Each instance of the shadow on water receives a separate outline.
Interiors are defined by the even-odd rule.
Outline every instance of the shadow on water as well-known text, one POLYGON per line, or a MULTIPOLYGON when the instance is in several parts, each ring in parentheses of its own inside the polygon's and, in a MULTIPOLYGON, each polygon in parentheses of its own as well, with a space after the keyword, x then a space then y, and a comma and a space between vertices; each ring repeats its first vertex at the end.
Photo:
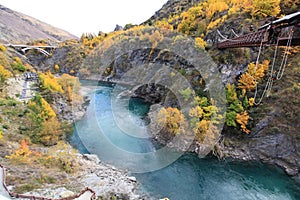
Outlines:
MULTIPOLYGON (((196 155, 187 153, 167 167, 157 171, 140 174, 132 174, 138 178, 140 191, 149 193, 152 199, 157 199, 167 197, 173 200, 228 200, 293 200, 300 200, 300 188, 295 181, 286 175, 281 169, 258 162, 247 162, 231 160, 218 161, 217 159, 211 158, 199 159, 196 155)), ((74 133, 70 141, 81 153, 90 153, 82 142, 82 134, 79 135, 77 131, 84 131, 84 137, 89 138, 91 147, 97 144, 97 135, 96 128, 97 124, 88 125, 88 121, 96 117, 98 121, 101 121, 102 130, 110 133, 106 135, 117 146, 128 151, 138 152, 142 153, 151 150, 149 147, 150 140, 136 138, 122 133, 114 123, 111 111, 110 96, 112 90, 112 86, 102 84, 97 92, 91 95, 93 105, 89 106, 85 117, 76 124, 74 133)), ((130 99, 128 107, 132 114, 133 119, 140 123, 149 110, 149 104, 147 104, 141 99, 130 99)), ((100 158, 101 160, 110 163, 109 158, 100 158)))

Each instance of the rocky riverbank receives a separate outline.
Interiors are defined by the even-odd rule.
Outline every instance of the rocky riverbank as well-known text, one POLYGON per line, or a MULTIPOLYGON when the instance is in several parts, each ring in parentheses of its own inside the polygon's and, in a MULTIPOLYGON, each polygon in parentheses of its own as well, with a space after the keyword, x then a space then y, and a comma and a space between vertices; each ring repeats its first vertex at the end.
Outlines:
POLYGON ((139 195, 136 193, 136 189, 137 185, 135 177, 130 176, 127 172, 101 162, 96 155, 83 154, 85 155, 78 155, 79 165, 82 166, 77 175, 77 179, 79 183, 85 186, 90 188, 96 192, 97 196, 107 199, 113 196, 119 197, 121 199, 138 199, 139 195))
POLYGON ((80 155, 82 154, 77 154, 76 161, 80 166, 76 173, 67 175, 70 182, 67 184, 73 186, 67 188, 63 186, 55 187, 50 185, 44 189, 40 189, 34 190, 24 194, 28 195, 39 196, 49 198, 61 198, 71 196, 75 194, 81 190, 87 187, 91 189, 96 192, 97 197, 104 199, 109 199, 113 198, 120 199, 139 199, 139 196, 136 191, 137 183, 135 177, 130 176, 127 172, 116 168, 110 165, 101 162, 97 156, 88 154, 80 155))

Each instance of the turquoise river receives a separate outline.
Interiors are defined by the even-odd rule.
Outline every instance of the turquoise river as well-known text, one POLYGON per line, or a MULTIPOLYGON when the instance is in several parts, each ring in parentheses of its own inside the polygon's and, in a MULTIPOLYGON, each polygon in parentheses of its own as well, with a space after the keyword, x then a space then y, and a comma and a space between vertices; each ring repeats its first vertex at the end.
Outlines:
MULTIPOLYGON (((281 169, 257 162, 247 162, 232 160, 226 160, 220 161, 214 158, 199 159, 195 154, 185 153, 181 157, 171 164, 159 170, 145 173, 133 173, 139 183, 139 189, 155 199, 167 197, 173 200, 280 200, 300 200, 300 189, 296 182, 285 174, 281 169)), ((100 84, 95 92, 91 93, 91 101, 84 118, 75 124, 75 132, 71 139, 71 143, 83 153, 93 153, 98 155, 102 161, 109 163, 114 164, 113 159, 108 156, 102 156, 109 154, 101 137, 105 136, 111 144, 125 151, 129 152, 142 153, 151 151, 157 148, 150 139, 144 138, 137 138, 127 134, 123 133, 121 121, 117 126, 114 118, 115 112, 129 110, 128 114, 128 118, 141 127, 145 124, 143 118, 148 111, 150 105, 139 99, 130 99, 129 104, 121 102, 112 108, 112 99, 113 86, 105 84, 100 84), (103 134, 98 134, 100 130, 103 134)), ((122 163, 119 163, 117 167, 121 167, 122 163)), ((88 84, 87 81, 82 84, 88 84)), ((135 132, 134 126, 132 132, 135 132)))

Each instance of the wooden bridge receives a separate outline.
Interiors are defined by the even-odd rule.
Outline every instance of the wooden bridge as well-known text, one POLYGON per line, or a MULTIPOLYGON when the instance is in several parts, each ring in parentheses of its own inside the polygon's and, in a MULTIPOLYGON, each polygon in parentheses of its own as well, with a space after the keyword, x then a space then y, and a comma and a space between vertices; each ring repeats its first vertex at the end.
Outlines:
POLYGON ((286 45, 291 38, 291 43, 290 46, 300 46, 300 11, 295 13, 288 15, 282 18, 271 22, 259 28, 258 32, 254 32, 244 35, 240 36, 230 39, 228 39, 221 35, 221 33, 217 30, 224 40, 218 43, 217 46, 220 49, 230 48, 247 47, 253 47, 271 45, 286 46, 286 45), (293 30, 293 37, 289 38, 289 32, 293 30))
POLYGON ((47 46, 48 45, 43 46, 39 46, 20 44, 7 44, 4 46, 14 48, 16 50, 23 53, 24 54, 29 50, 36 50, 40 52, 41 53, 46 56, 50 56, 50 54, 52 50, 57 48, 57 46, 49 46, 51 45, 47 46))

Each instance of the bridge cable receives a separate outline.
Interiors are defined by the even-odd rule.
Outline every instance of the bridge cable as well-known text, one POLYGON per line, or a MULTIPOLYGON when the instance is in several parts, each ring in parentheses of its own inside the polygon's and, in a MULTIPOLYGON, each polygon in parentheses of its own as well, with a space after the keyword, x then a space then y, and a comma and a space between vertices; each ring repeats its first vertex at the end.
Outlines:
POLYGON ((231 29, 232 33, 237 37, 240 37, 238 34, 237 35, 233 29, 231 29))
MULTIPOLYGON (((254 103, 255 105, 259 105, 266 94, 267 98, 268 97, 270 96, 271 90, 273 86, 274 78, 275 80, 274 76, 276 76, 276 80, 280 80, 282 77, 284 73, 287 63, 287 61, 290 49, 293 36, 293 32, 294 32, 293 28, 292 28, 289 34, 289 35, 286 47, 281 65, 278 72, 277 71, 277 76, 274 72, 274 68, 276 61, 279 43, 279 37, 277 38, 276 47, 271 68, 270 75, 267 82, 263 92, 258 102, 256 102, 257 95, 258 91, 258 85, 256 80, 255 79, 256 87, 254 98, 254 103)), ((258 67, 260 55, 261 55, 262 46, 263 42, 263 38, 262 38, 260 46, 260 48, 256 62, 255 71, 256 72, 257 67, 258 67)))
POLYGON ((267 84, 268 88, 267 89, 267 95, 265 96, 269 97, 270 95, 273 84, 273 82, 275 78, 274 78, 276 75, 274 71, 276 61, 277 57, 278 50, 279 44, 279 37, 280 39, 279 35, 277 38, 275 51, 274 54, 271 67, 270 73, 267 84))
POLYGON ((282 79, 287 63, 288 57, 290 50, 293 36, 294 32, 294 27, 292 27, 290 31, 286 47, 285 48, 285 49, 282 62, 281 63, 280 67, 277 74, 276 79, 278 80, 282 79))
POLYGON ((223 37, 223 41, 226 41, 230 39, 226 38, 223 34, 222 36, 221 32, 217 29, 216 28, 217 32, 222 39, 223 37))
MULTIPOLYGON (((266 91, 270 89, 270 88, 273 84, 273 79, 269 77, 266 85, 263 92, 258 101, 258 102, 256 101, 258 92, 258 84, 257 80, 253 77, 255 82, 256 88, 255 87, 254 101, 254 105, 259 105, 262 101, 265 95, 266 91)), ((261 41, 258 54, 256 61, 255 67, 254 71, 256 71, 253 73, 256 73, 257 68, 259 64, 259 60, 262 53, 264 37, 265 36, 264 33, 261 37, 261 41)))
MULTIPOLYGON (((217 28, 216 30, 217 32, 220 37, 224 39, 220 41, 223 42, 227 41, 236 42, 242 42, 245 40, 243 39, 238 39, 232 38, 234 39, 229 39, 222 34, 217 28)), ((231 30, 236 36, 236 38, 238 38, 242 36, 238 36, 231 28, 231 30)))

